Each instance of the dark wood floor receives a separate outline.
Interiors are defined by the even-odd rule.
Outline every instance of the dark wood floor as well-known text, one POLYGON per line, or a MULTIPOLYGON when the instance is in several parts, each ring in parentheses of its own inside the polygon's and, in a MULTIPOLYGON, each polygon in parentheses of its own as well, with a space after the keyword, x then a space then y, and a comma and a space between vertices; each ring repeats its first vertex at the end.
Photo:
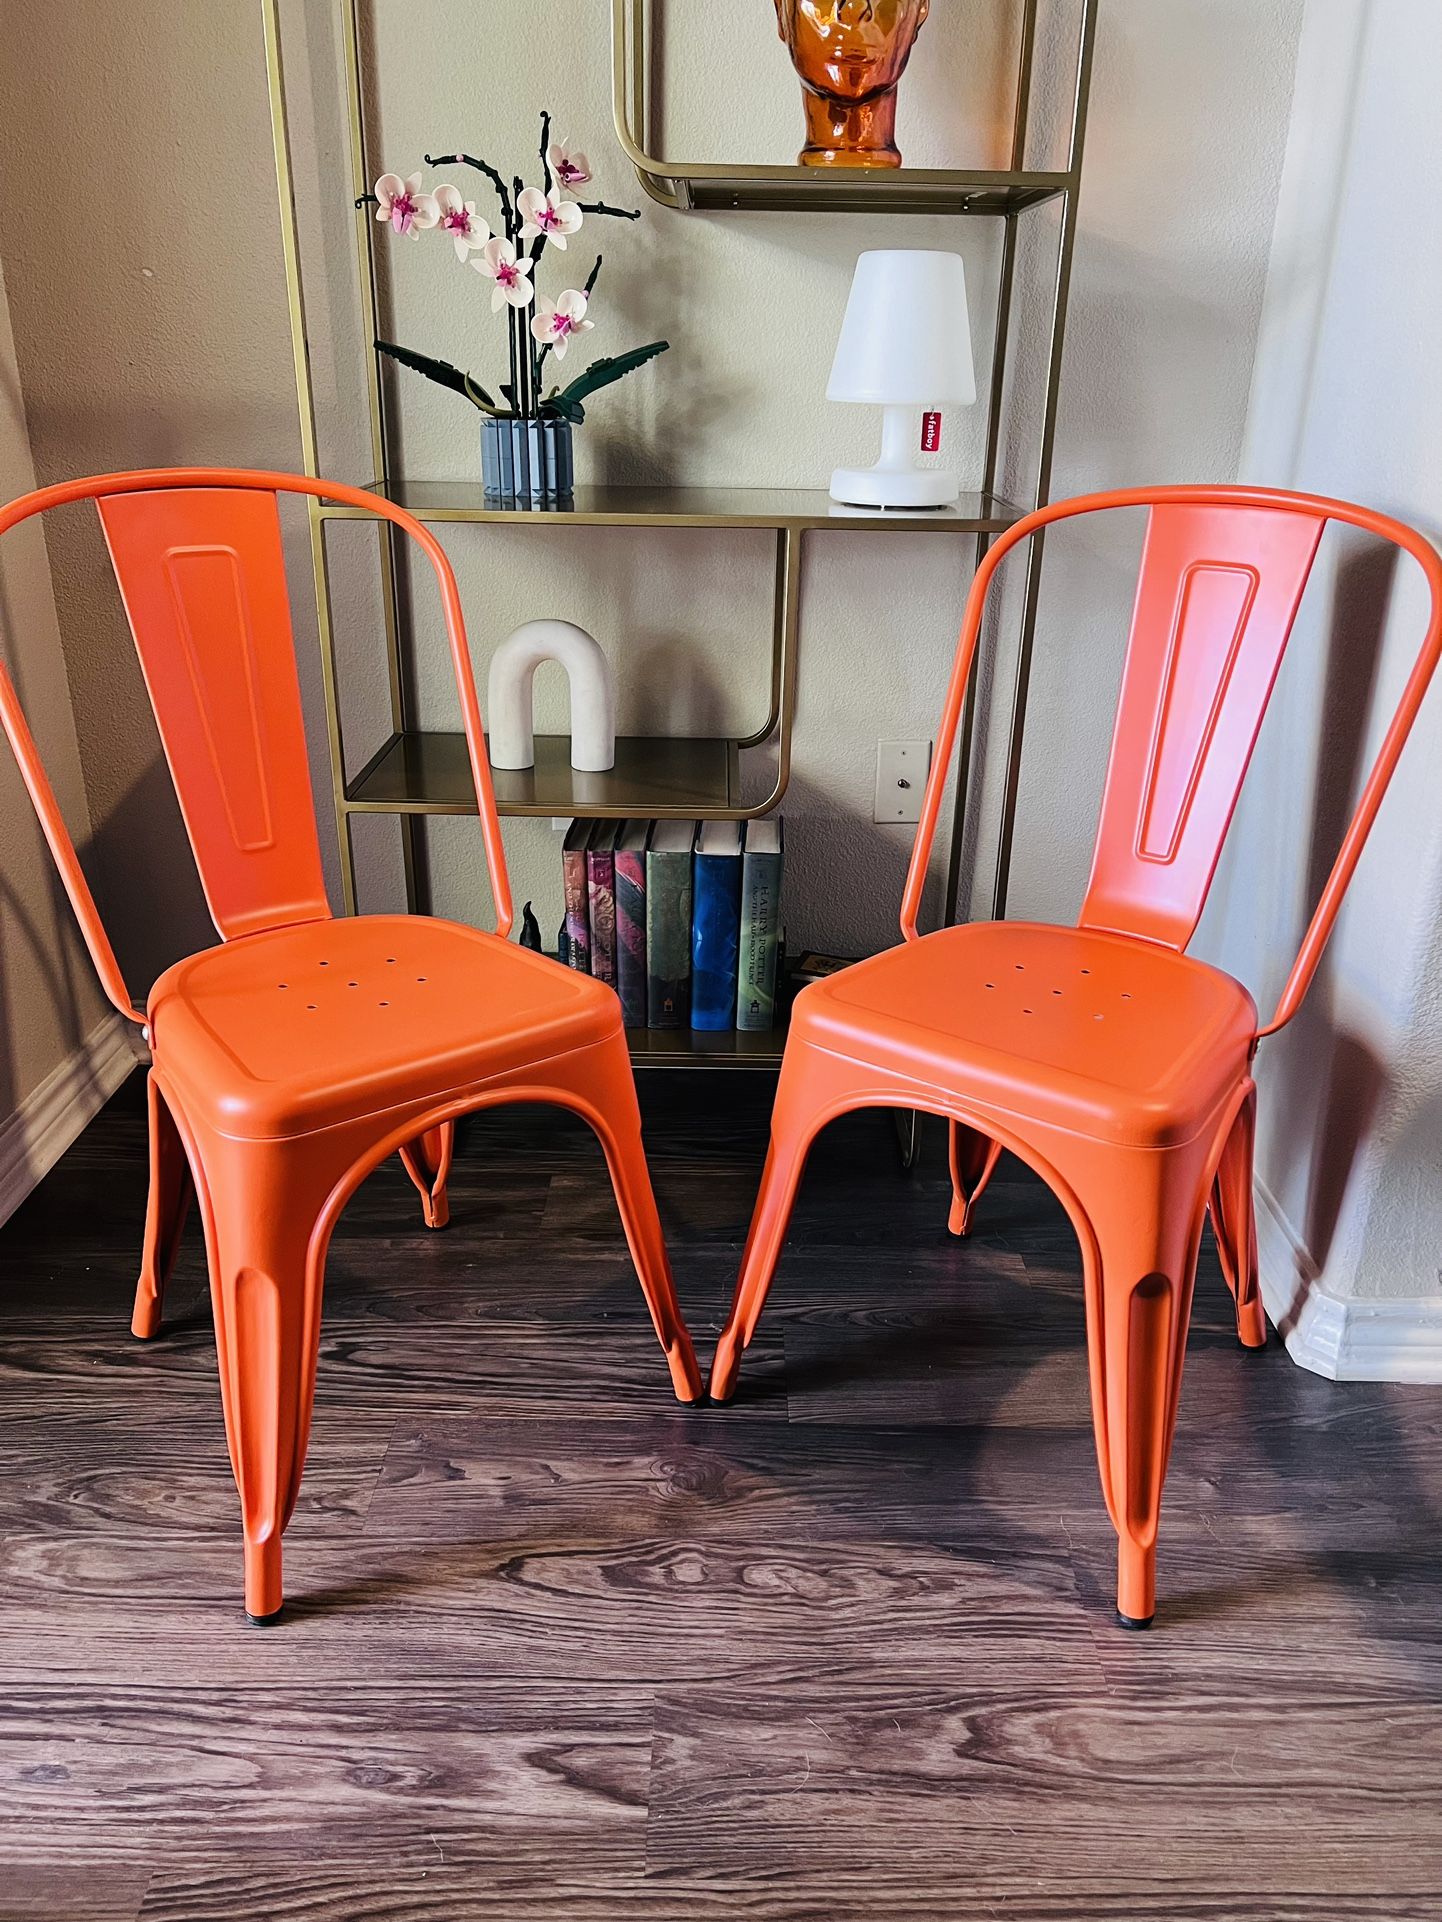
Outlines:
MULTIPOLYGON (((1112 1543, 1091 1458, 1076 1249, 1059 1209, 1015 1169, 997 1185, 971 1245, 948 1240, 942 1156, 903 1177, 885 1116, 861 1116, 832 1130, 814 1157, 781 1278, 731 1410, 676 1409, 619 1236, 598 1150, 562 1116, 518 1110, 470 1127, 452 1187, 453 1228, 431 1237, 399 1169, 382 1170, 357 1199, 333 1245, 311 1463, 287 1544, 288 1617, 263 1633, 243 1624, 236 1504, 225 1458, 198 1234, 188 1240, 164 1338, 146 1347, 126 1331, 144 1197, 143 1113, 133 1081, 0 1236, 0 1917, 93 1922, 553 1922, 795 1922, 1241 1918, 1442 1918, 1442 1393, 1329 1384, 1233 1345, 1214 1261, 1206 1255, 1166 1510, 1157 1629, 1129 1637, 1112 1625, 1112 1543)), ((727 1300, 764 1143, 766 1082, 714 1074, 644 1080, 654 1174, 686 1310, 705 1354, 727 1300)))

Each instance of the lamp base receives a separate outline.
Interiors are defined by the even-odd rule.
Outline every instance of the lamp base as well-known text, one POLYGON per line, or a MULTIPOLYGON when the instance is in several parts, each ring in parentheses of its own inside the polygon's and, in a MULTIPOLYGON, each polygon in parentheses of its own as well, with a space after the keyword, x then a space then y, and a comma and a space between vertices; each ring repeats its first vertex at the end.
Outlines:
POLYGON ((956 474, 948 469, 918 467, 915 460, 922 447, 922 414, 920 408, 890 404, 884 408, 881 455, 871 468, 839 468, 832 473, 830 497, 844 504, 885 508, 913 508, 944 507, 957 501, 959 489, 956 474))
POLYGON ((829 491, 832 499, 845 504, 886 508, 938 508, 955 504, 960 489, 955 474, 944 469, 894 468, 879 464, 869 468, 851 469, 839 468, 833 472, 829 491))

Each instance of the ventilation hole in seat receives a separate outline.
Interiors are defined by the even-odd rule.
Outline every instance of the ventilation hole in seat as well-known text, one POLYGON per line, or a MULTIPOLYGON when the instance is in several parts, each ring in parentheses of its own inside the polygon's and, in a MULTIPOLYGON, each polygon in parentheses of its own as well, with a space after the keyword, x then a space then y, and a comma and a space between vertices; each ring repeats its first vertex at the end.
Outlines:
POLYGON ((317 1004, 307 1004, 308 1011, 316 1011, 317 1004))
POLYGON ((353 988, 358 987, 359 983, 353 980, 348 983, 348 987, 353 988))
POLYGON ((1133 998, 1130 993, 1124 991, 1120 997, 1124 1000, 1129 1000, 1133 998))
POLYGON ((989 981, 984 984, 987 990, 993 990, 995 984, 989 981))
POLYGON ((1015 971, 1024 971, 1024 964, 1014 964, 1015 971))
POLYGON ((1083 976, 1089 976, 1091 972, 1089 968, 1082 968, 1080 971, 1083 976))
POLYGON ((330 964, 328 960, 321 960, 318 964, 322 967, 328 967, 330 964))
POLYGON ((1093 1019, 1096 1021, 1100 1021, 1104 1019, 1104 1015, 1100 1012, 1093 1015, 1093 1019))
POLYGON ((1024 1008, 1022 1011, 1024 1015, 1031 1015, 1033 1011, 1029 1008, 1024 1008))
POLYGON ((416 978, 418 983, 424 984, 428 977, 421 976, 416 978))
POLYGON ((391 1004, 386 1000, 382 1000, 377 1004, 381 1007, 387 1007, 391 1004))
POLYGON ((1060 988, 1055 988, 1051 991, 1054 996, 1060 996, 1063 992, 1060 988))
POLYGON ((386 959, 387 965, 396 965, 396 957, 387 957, 386 959))
POLYGON ((288 983, 282 982, 277 985, 280 990, 284 990, 288 988, 288 983))

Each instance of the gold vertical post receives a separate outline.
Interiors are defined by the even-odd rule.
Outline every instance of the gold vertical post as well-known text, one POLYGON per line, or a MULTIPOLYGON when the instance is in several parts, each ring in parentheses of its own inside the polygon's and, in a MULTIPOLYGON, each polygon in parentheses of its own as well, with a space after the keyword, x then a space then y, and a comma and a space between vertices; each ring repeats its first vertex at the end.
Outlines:
MULTIPOLYGON (((285 87, 279 0, 262 0, 262 17, 284 265, 290 319, 303 468, 307 475, 318 477, 317 429, 299 245, 299 236, 285 87)), ((307 509, 321 659, 328 742, 345 912, 354 914, 356 905, 354 854, 345 795, 345 754, 337 691, 337 673, 321 502, 309 497, 307 509)))
MULTIPOLYGON (((1062 216, 1053 297, 1045 408, 1039 453, 1034 506, 1046 505, 1049 499, 1059 395, 1096 24, 1097 0, 1083 0, 1068 160, 1068 183, 1062 198, 1062 216)), ((993 918, 1002 919, 1006 912, 1044 543, 1040 533, 1029 542, 1020 634, 1012 686, 1006 768, 993 889, 993 918)))
MULTIPOLYGON (((376 346, 380 305, 374 241, 374 224, 368 205, 356 206, 354 226, 367 380, 367 392, 374 480, 389 492, 391 483, 386 395, 376 346)), ((380 581, 385 627, 391 723, 395 734, 406 732, 409 706, 401 639, 402 626, 400 593, 402 537, 390 523, 380 523, 380 581)), ((352 195, 357 202, 369 192, 371 183, 367 166, 359 0, 342 0, 342 33, 352 195)), ((417 911, 424 863, 420 821, 408 816, 400 823, 408 911, 417 911)))

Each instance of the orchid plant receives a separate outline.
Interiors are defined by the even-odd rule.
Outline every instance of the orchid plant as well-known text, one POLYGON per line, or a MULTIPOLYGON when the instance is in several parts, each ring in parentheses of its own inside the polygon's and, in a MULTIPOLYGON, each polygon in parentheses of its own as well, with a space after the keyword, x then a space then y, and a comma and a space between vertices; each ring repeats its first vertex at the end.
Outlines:
POLYGON ((542 112, 539 151, 544 185, 528 187, 518 175, 508 186, 492 164, 462 152, 425 158, 426 167, 468 166, 487 178, 499 203, 501 231, 496 234, 458 187, 446 182, 427 192, 422 173, 384 173, 357 206, 373 205, 377 222, 388 224, 398 237, 435 232, 452 241, 458 261, 490 283, 490 312, 507 317, 510 380, 498 384, 499 401, 466 371, 385 340, 375 341, 379 351, 446 388, 462 394, 482 411, 501 419, 561 418, 578 425, 584 418, 583 400, 668 349, 663 340, 594 361, 567 385, 545 391, 544 372, 549 357, 562 364, 571 346, 595 327, 588 310, 603 260, 598 253, 582 285, 563 288, 553 300, 539 292, 534 275, 548 247, 563 255, 590 217, 639 218, 640 213, 574 197, 592 178, 589 160, 566 140, 552 140, 550 114, 542 112))

